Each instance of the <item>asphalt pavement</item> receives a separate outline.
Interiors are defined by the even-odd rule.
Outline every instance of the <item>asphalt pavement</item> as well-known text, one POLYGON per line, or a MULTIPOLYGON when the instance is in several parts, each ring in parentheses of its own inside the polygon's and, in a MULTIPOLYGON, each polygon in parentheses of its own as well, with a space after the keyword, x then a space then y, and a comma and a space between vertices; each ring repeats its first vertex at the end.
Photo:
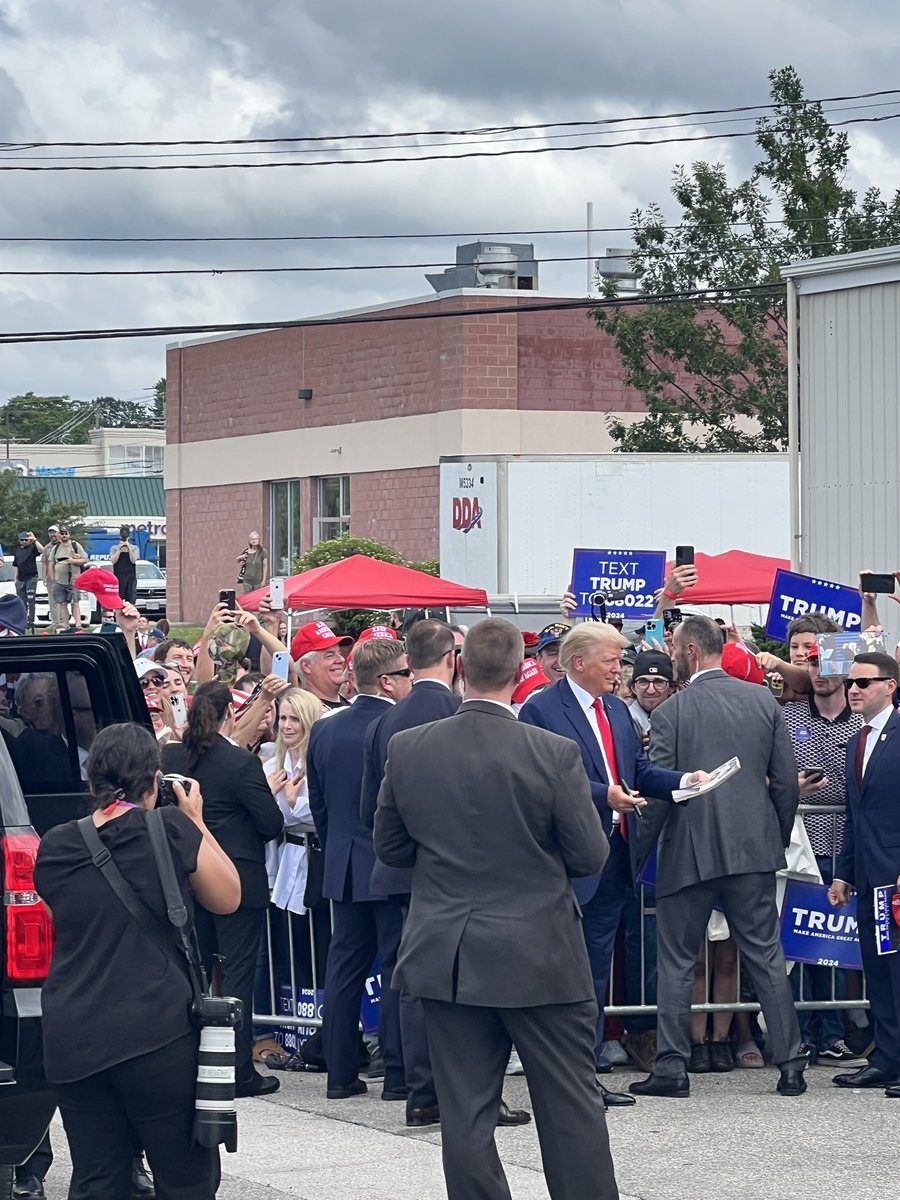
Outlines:
MULTIPOLYGON (((774 1093, 777 1071, 771 1069, 692 1077, 692 1096, 684 1100, 643 1099, 632 1108, 612 1110, 608 1123, 622 1200, 815 1200, 838 1196, 843 1200, 864 1200, 894 1194, 896 1187, 896 1135, 900 1103, 886 1099, 881 1091, 843 1092, 830 1084, 834 1068, 813 1067, 807 1073, 809 1091, 801 1098, 781 1098, 774 1093)), ((324 1075, 282 1075, 282 1089, 270 1098, 238 1101, 240 1150, 223 1158, 222 1200, 444 1200, 441 1166, 439 1128, 407 1130, 402 1103, 380 1101, 380 1083, 371 1083, 368 1095, 344 1101, 326 1101, 324 1075)), ((514 1200, 547 1200, 534 1124, 497 1130, 497 1140, 514 1200)), ((63 1132, 57 1123, 52 1135, 57 1159, 46 1186, 48 1200, 64 1200, 69 1171, 63 1132)), ((512 1106, 529 1107, 526 1081, 518 1077, 507 1079, 503 1095, 512 1106)), ((623 1091, 638 1074, 618 1070, 603 1082, 623 1091)))

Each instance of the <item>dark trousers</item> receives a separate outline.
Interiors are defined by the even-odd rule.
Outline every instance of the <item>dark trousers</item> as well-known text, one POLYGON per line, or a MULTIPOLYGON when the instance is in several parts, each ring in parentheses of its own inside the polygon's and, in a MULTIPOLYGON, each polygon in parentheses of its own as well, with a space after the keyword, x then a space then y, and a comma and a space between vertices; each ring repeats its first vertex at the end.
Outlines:
POLYGON ((45 1180, 53 1161, 53 1153, 48 1129, 42 1140, 29 1158, 24 1164, 15 1167, 15 1177, 17 1183, 36 1176, 41 1181, 45 1180))
MULTIPOLYGON (((408 1090, 407 1109, 429 1108, 438 1105, 428 1047, 424 1012, 421 999, 401 990, 400 999, 399 1018, 406 1086, 408 1090)), ((388 897, 389 902, 397 902, 400 906, 402 923, 408 915, 409 896, 388 897)), ((397 932, 397 947, 392 950, 395 962, 403 925, 397 932)), ((387 977, 383 971, 383 979, 387 977)))
POLYGON ((360 1009, 365 982, 377 953, 381 961, 381 985, 379 1043, 385 1066, 384 1088, 400 1091, 405 1085, 399 1018, 399 993, 390 987, 397 951, 401 921, 400 907, 393 901, 333 901, 333 930, 326 968, 322 1037, 328 1072, 328 1088, 347 1088, 358 1077, 360 1009))
POLYGON ((592 898, 583 905, 583 930, 588 952, 598 1011, 595 1052, 599 1057, 604 1037, 604 1020, 603 1011, 610 974, 612 953, 617 931, 627 902, 635 895, 627 844, 617 830, 610 836, 610 853, 601 875, 597 890, 592 898))
POLYGON ((800 1033, 780 940, 774 872, 724 876, 684 888, 675 894, 657 898, 658 958, 658 1048, 655 1070, 664 1076, 684 1073, 690 1058, 690 1015, 694 966, 714 904, 718 900, 728 921, 731 934, 748 969, 764 1015, 773 1062, 781 1068, 804 1066, 805 1060, 800 1058, 800 1033))
POLYGON ((219 1180, 218 1150, 194 1146, 192 1136, 196 1082, 198 1035, 192 1033, 160 1049, 126 1061, 77 1082, 58 1085, 59 1105, 72 1157, 73 1170, 68 1200, 129 1200, 135 1142, 143 1144, 153 1176, 158 1200, 213 1200, 219 1180))
POLYGON ((514 1042, 525 1069, 536 1123, 546 1184, 551 1200, 616 1200, 618 1193, 610 1151, 603 1103, 596 1085, 594 1054, 596 1007, 593 1001, 515 1009, 478 1007, 425 999, 423 1005, 441 1115, 442 1155, 448 1200, 510 1200, 510 1191, 496 1150, 495 1129, 507 1061, 514 1042))
POLYGON ((123 579, 117 577, 119 594, 121 599, 127 603, 136 604, 137 594, 137 579, 136 574, 131 574, 123 579))
POLYGON ((877 954, 874 922, 873 893, 870 888, 858 893, 857 906, 860 947, 872 1022, 875 1047, 868 1063, 896 1077, 900 1077, 900 954, 881 955, 877 954))
POLYGON ((239 998, 244 1004, 244 1019, 235 1031, 236 1041, 235 1077, 237 1083, 247 1083, 255 1075, 252 1060, 252 1020, 254 985, 259 947, 264 928, 265 908, 239 907, 234 913, 225 915, 211 914, 200 905, 195 904, 195 923, 202 959, 209 973, 217 956, 221 961, 221 976, 222 994, 239 998))

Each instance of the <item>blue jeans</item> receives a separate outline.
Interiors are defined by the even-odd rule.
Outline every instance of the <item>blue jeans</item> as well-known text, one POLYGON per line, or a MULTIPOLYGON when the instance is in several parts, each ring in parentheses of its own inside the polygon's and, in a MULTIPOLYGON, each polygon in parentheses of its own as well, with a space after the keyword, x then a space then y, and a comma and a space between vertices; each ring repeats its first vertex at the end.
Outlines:
MULTIPOLYGON (((790 975, 791 987, 794 998, 809 1001, 830 1001, 832 997, 832 972, 834 979, 834 1000, 846 999, 847 992, 847 979, 845 970, 805 964, 795 963, 790 975)), ((814 1045, 821 1052, 845 1036, 843 1010, 829 1009, 816 1010, 798 1009, 797 1014, 802 1042, 814 1045)), ((833 865, 832 856, 815 856, 822 875, 823 883, 827 886, 833 882, 833 865)))

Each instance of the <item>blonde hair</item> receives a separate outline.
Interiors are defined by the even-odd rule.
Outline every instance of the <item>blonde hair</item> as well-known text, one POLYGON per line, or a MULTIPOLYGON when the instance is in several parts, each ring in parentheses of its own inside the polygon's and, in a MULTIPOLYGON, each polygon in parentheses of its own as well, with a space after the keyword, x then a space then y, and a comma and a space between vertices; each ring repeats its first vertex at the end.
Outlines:
POLYGON ((612 625, 600 622, 584 622, 570 630, 561 641, 558 661, 563 670, 568 672, 575 656, 585 656, 600 644, 610 644, 620 649, 629 647, 631 643, 612 625))
MULTIPOLYGON (((280 707, 284 702, 289 704, 298 720, 303 724, 304 735, 299 746, 301 758, 305 763, 311 727, 324 713, 324 707, 319 699, 310 692, 297 688, 292 688, 277 699, 276 706, 276 714, 280 711, 280 707)), ((278 720, 276 726, 277 730, 274 755, 277 762, 284 762, 285 748, 278 720)))

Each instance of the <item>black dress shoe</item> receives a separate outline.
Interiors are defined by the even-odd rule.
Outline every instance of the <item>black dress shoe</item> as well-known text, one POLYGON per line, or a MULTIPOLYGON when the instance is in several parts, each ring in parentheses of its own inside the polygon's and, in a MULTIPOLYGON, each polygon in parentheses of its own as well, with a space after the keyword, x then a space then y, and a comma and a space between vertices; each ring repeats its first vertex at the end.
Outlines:
POLYGON ((383 1087, 381 1098, 384 1101, 405 1101, 408 1096, 408 1089, 404 1088, 391 1088, 383 1087))
POLYGON ((838 1074, 832 1078, 833 1084, 839 1087, 850 1088, 860 1088, 891 1087, 900 1083, 900 1079, 895 1074, 883 1071, 876 1067, 868 1065, 854 1072, 838 1074))
POLYGON ((692 1043, 690 1060, 687 1068, 690 1073, 708 1073, 712 1070, 710 1047, 709 1043, 692 1043))
POLYGON ((795 1068, 786 1068, 781 1070, 780 1077, 775 1089, 781 1096, 798 1096, 803 1094, 807 1089, 803 1071, 795 1068))
POLYGON ((730 1043, 726 1041, 722 1042, 715 1042, 709 1043, 710 1067, 713 1072, 722 1073, 729 1072, 734 1069, 734 1063, 730 1043))
POLYGON ((15 1182, 12 1192, 13 1200, 45 1200, 45 1192, 42 1181, 38 1176, 31 1175, 22 1177, 15 1182))
POLYGON ((604 1056, 600 1055, 597 1059, 595 1068, 596 1074, 608 1074, 612 1072, 613 1066, 604 1056))
POLYGON ((154 1200, 156 1195, 154 1183, 144 1163, 142 1156, 136 1156, 132 1161, 131 1200, 154 1200))
POLYGON ((900 1099, 900 1085, 893 1085, 885 1088, 885 1093, 886 1097, 900 1099))
POLYGON ((415 1108, 407 1108, 406 1113, 406 1123, 407 1127, 423 1127, 438 1124, 440 1120, 439 1106, 434 1106, 415 1108))
POLYGON ((280 1079, 273 1076, 264 1076, 255 1072, 250 1080, 235 1083, 235 1098, 257 1097, 272 1094, 278 1091, 280 1087, 280 1079))
POLYGON ((690 1085, 688 1076, 686 1072, 676 1075, 668 1076, 660 1075, 652 1072, 645 1081, 636 1081, 629 1086, 629 1090, 633 1095, 642 1096, 652 1096, 670 1098, 687 1098, 690 1094, 690 1085))
POLYGON ((358 1078, 353 1081, 345 1088, 328 1088, 326 1091, 326 1098, 331 1099, 345 1099, 364 1094, 367 1092, 367 1085, 362 1079, 358 1078))
POLYGON ((531 1115, 527 1110, 521 1109, 510 1109, 505 1101, 501 1100, 499 1105, 497 1126, 515 1126, 527 1124, 531 1121, 531 1115))
POLYGON ((610 1091, 601 1084, 597 1083, 597 1089, 603 1100, 605 1108, 620 1106, 630 1106, 636 1103, 634 1097, 626 1093, 616 1092, 610 1091))

